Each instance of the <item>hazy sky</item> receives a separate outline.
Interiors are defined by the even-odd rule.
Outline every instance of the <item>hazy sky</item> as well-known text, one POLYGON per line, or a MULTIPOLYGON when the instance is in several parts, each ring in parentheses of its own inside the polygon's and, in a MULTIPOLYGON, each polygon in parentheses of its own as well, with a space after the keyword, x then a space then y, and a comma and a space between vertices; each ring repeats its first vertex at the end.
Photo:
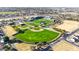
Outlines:
POLYGON ((0 7, 39 7, 37 6, 42 7, 79 7, 79 1, 77 0, 0 0, 0 7))

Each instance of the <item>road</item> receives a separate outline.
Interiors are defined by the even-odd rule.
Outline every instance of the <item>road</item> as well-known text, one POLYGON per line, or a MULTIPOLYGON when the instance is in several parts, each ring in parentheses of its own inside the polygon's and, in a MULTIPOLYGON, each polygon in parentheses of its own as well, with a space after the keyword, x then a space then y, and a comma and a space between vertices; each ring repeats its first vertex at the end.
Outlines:
POLYGON ((64 40, 78 47, 79 47, 79 45, 77 45, 73 43, 66 40, 68 37, 72 35, 78 31, 79 31, 79 28, 75 30, 69 34, 65 36, 62 36, 57 40, 56 41, 49 44, 51 47, 54 46, 54 45, 62 40, 64 40))

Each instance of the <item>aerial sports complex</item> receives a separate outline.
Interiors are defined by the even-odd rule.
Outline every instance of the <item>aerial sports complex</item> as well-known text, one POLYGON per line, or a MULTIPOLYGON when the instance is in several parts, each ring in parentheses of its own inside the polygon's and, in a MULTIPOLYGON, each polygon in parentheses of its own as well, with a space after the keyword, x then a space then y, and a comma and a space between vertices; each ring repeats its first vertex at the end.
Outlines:
POLYGON ((17 29, 20 28, 20 32, 13 36, 16 36, 14 37, 25 42, 35 43, 36 42, 49 42, 57 40, 57 39, 60 35, 60 32, 57 31, 53 29, 53 30, 48 29, 45 27, 51 25, 51 24, 53 21, 46 19, 45 19, 41 18, 43 19, 38 19, 33 21, 32 23, 28 22, 25 23, 24 21, 25 25, 21 26, 21 25, 16 26, 15 28, 17 29), (18 28, 16 28, 16 27, 17 27, 18 28))
POLYGON ((13 21, 13 19, 9 20, 7 20, 11 22, 7 22, 9 23, 1 28, 3 31, 5 35, 5 37, 9 37, 5 39, 5 44, 8 42, 10 42, 12 47, 13 47, 20 51, 30 50, 34 50, 32 49, 36 50, 34 49, 41 50, 45 50, 43 49, 48 50, 51 48, 51 50, 52 50, 51 46, 52 47, 51 43, 53 43, 59 40, 60 40, 60 38, 64 32, 64 30, 58 29, 55 27, 55 19, 49 17, 48 19, 45 15, 44 17, 42 16, 30 17, 29 15, 29 17, 25 19, 20 19, 22 18, 18 19, 16 17, 13 21), (41 45, 41 49, 40 47, 41 45), (32 48, 33 46, 33 49, 32 48))

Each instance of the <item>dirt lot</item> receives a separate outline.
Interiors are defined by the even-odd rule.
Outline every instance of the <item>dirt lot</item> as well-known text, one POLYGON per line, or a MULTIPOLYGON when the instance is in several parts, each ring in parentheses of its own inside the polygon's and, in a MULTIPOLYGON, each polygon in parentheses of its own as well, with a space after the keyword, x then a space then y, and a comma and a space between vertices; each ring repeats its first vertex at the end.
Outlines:
POLYGON ((15 29, 10 26, 4 26, 6 27, 2 28, 4 32, 6 35, 6 36, 10 37, 17 32, 14 30, 15 29))
POLYGON ((15 45, 16 49, 19 51, 31 51, 31 46, 32 45, 23 43, 19 43, 15 45))
POLYGON ((55 27, 61 29, 71 32, 78 28, 79 28, 79 22, 76 21, 64 20, 64 23, 60 25, 58 25, 55 27))
POLYGON ((79 51, 79 47, 76 46, 71 44, 71 43, 66 42, 65 40, 61 40, 61 41, 57 43, 57 44, 53 46, 53 50, 56 51, 79 51))

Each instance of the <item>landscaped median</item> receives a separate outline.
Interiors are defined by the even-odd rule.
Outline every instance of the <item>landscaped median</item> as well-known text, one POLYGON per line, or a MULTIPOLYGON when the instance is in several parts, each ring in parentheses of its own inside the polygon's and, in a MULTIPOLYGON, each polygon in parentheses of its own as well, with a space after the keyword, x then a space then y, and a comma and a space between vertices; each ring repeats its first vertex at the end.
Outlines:
POLYGON ((52 31, 45 29, 43 31, 35 32, 36 31, 27 30, 23 33, 19 33, 15 35, 16 38, 25 42, 29 42, 33 43, 38 42, 48 42, 55 41, 58 36, 59 38, 60 33, 58 32, 52 31))

